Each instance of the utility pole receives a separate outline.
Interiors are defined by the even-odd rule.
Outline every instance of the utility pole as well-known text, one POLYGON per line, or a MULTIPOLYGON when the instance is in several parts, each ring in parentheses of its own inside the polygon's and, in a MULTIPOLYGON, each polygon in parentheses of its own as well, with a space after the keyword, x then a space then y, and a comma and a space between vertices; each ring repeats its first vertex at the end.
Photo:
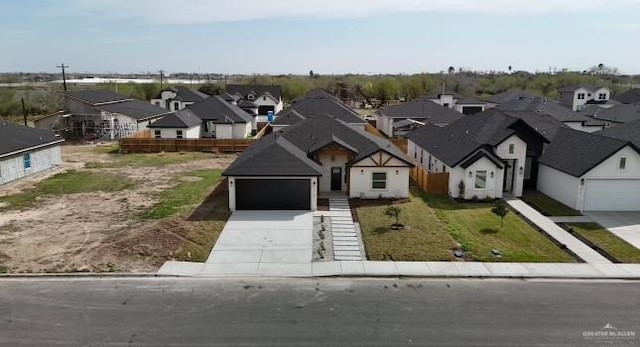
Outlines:
POLYGON ((64 90, 65 91, 67 91, 66 80, 65 68, 68 68, 69 66, 63 63, 60 65, 55 67, 62 69, 63 84, 64 90))
POLYGON ((160 74, 160 88, 162 91, 163 87, 163 84, 164 70, 160 69, 162 70, 159 70, 160 74))
POLYGON ((28 126, 27 117, 27 112, 26 110, 24 98, 22 96, 21 100, 23 115, 24 121, 24 125, 27 126, 28 126))

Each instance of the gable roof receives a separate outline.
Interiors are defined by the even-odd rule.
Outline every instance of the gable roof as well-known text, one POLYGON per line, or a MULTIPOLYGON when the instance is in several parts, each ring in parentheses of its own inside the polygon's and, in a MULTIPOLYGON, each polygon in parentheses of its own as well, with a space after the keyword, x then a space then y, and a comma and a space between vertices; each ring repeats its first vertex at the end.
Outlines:
POLYGON ((511 117, 518 118, 525 122, 529 126, 545 138, 549 142, 553 141, 556 136, 559 129, 568 127, 568 126, 556 119, 546 114, 542 114, 528 111, 503 111, 503 113, 511 117))
POLYGON ((450 124, 464 117, 464 115, 449 108, 440 105, 428 99, 422 98, 383 108, 377 112, 382 115, 392 118, 409 118, 438 125, 443 125, 450 124))
MULTIPOLYGON (((483 148, 494 155, 493 148, 509 137, 516 134, 519 127, 524 127, 534 132, 536 131, 521 119, 509 116, 498 110, 494 109, 477 114, 466 116, 445 127, 439 127, 428 124, 409 133, 408 138, 416 144, 430 153, 449 166, 454 167, 470 155, 483 148)), ((538 133, 539 137, 544 137, 538 133)))
POLYGON ((620 123, 624 123, 634 121, 640 119, 640 104, 618 104, 607 108, 595 106, 588 107, 586 110, 594 119, 598 120, 616 122, 620 123))
POLYGON ((322 176, 322 167, 307 157, 305 153, 296 147, 278 133, 273 133, 256 140, 253 145, 239 156, 222 174, 224 176, 322 176))
POLYGON ((94 89, 96 90, 84 90, 70 91, 62 92, 63 95, 88 103, 95 106, 98 105, 123 101, 128 100, 135 100, 128 96, 117 93, 107 90, 94 89))
POLYGON ((580 177, 613 155, 626 146, 630 146, 637 151, 639 150, 630 142, 601 135, 583 132, 568 128, 560 129, 556 141, 552 142, 545 150, 544 154, 538 160, 540 163, 576 177, 580 177))
POLYGON ((332 99, 337 101, 341 100, 327 91, 323 89, 319 88, 316 88, 309 91, 303 95, 293 100, 294 103, 301 100, 309 98, 326 99, 332 99))
POLYGON ((316 151, 327 146, 335 143, 354 153, 354 158, 351 163, 355 163, 379 151, 383 151, 411 166, 410 161, 402 151, 388 141, 365 132, 356 130, 344 122, 328 116, 317 116, 302 120, 296 124, 259 139, 233 163, 222 175, 229 176, 281 176, 322 175, 322 166, 310 159, 316 151))
MULTIPOLYGON (((196 102, 204 99, 209 97, 207 94, 197 91, 185 86, 173 86, 164 90, 165 91, 169 90, 176 93, 176 96, 172 99, 177 99, 186 102, 196 102)), ((159 96, 156 98, 160 98, 159 96)))
POLYGON ((640 149, 640 119, 623 124, 613 126, 597 132, 592 133, 595 134, 631 142, 640 149))
POLYGON ((591 119, 583 114, 575 112, 571 109, 555 101, 540 97, 519 97, 507 101, 496 107, 499 109, 505 111, 515 111, 534 112, 548 115, 561 122, 585 122, 591 119))
POLYGON ((219 95, 214 95, 210 97, 190 105, 187 108, 202 120, 211 121, 218 124, 247 123, 252 121, 252 116, 237 106, 229 103, 224 98, 219 95))
POLYGON ((166 115, 158 120, 147 126, 149 128, 191 128, 200 125, 203 121, 188 109, 183 109, 166 115))
POLYGON ((238 93, 244 98, 251 93, 255 94, 255 96, 259 96, 268 93, 276 99, 277 101, 282 99, 282 90, 281 86, 277 85, 256 85, 234 84, 227 84, 226 87, 226 91, 231 94, 238 93))
POLYGON ((125 101, 96 105, 98 109, 111 113, 118 113, 140 121, 170 113, 171 111, 164 109, 150 103, 135 99, 125 101))
POLYGON ((336 100, 331 98, 305 98, 298 100, 284 110, 279 113, 276 119, 273 123, 275 125, 293 125, 305 119, 328 115, 341 120, 349 124, 366 124, 367 122, 358 115, 358 113, 336 100))
POLYGON ((496 104, 501 104, 505 102, 513 99, 522 98, 532 97, 537 96, 529 92, 519 89, 514 89, 492 95, 484 101, 496 104))
POLYGON ((613 99, 625 104, 640 103, 640 88, 633 88, 621 94, 612 95, 612 99, 613 99))
POLYGON ((55 136, 53 132, 49 130, 32 128, 4 121, 0 121, 0 150, 0 157, 16 154, 30 148, 49 145, 65 141, 55 136))

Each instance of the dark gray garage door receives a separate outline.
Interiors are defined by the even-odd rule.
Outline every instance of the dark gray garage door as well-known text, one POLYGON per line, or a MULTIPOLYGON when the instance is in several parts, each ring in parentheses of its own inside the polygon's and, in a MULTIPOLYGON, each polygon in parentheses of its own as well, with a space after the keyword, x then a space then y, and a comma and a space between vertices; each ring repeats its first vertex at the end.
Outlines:
POLYGON ((236 179, 236 210, 310 210, 310 179, 236 179))

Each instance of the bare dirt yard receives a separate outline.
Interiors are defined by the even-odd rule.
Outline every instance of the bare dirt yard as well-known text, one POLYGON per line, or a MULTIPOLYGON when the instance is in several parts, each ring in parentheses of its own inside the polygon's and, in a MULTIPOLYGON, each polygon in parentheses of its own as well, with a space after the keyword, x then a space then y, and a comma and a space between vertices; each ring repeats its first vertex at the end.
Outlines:
POLYGON ((112 145, 69 145, 62 147, 64 164, 54 170, 0 187, 0 272, 20 273, 89 271, 94 272, 154 272, 168 259, 204 261, 228 218, 226 186, 219 175, 237 156, 203 153, 118 154, 112 145))

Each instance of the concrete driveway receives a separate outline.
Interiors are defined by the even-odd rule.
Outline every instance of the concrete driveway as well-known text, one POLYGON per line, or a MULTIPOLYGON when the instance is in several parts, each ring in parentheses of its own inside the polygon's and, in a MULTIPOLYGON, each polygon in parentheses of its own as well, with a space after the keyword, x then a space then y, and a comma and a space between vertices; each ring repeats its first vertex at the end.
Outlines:
POLYGON ((592 218, 596 222, 627 242, 640 249, 640 212, 585 212, 585 214, 592 218))
POLYGON ((272 269, 275 276, 278 271, 277 267, 281 267, 286 263, 288 268, 298 268, 306 270, 311 266, 313 246, 313 212, 305 211, 236 211, 230 217, 207 260, 203 275, 230 274, 252 274, 268 272, 272 269))

